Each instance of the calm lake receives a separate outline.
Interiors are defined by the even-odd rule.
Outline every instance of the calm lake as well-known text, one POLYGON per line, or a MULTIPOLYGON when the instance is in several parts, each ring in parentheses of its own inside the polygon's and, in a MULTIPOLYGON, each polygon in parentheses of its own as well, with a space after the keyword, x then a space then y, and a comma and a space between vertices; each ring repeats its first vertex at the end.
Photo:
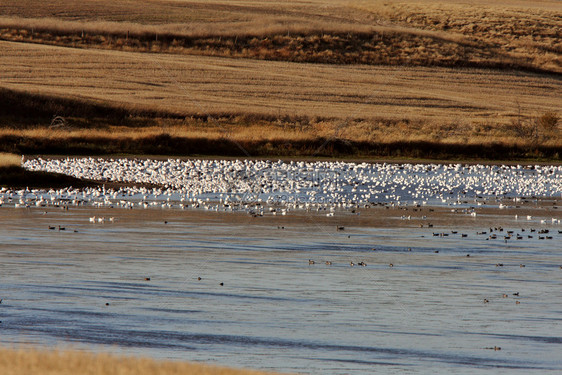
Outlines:
POLYGON ((134 209, 78 207, 67 210, 53 207, 14 208, 0 207, 0 330, 3 345, 29 344, 66 347, 286 372, 320 374, 421 373, 560 373, 562 369, 562 242, 561 225, 551 223, 551 217, 562 218, 556 209, 528 208, 518 216, 533 214, 533 220, 515 219, 514 210, 484 210, 475 218, 443 207, 434 209, 375 208, 361 211, 361 215, 336 211, 335 217, 298 211, 281 217, 171 209, 134 209), (89 217, 112 217, 114 222, 91 223, 89 217))

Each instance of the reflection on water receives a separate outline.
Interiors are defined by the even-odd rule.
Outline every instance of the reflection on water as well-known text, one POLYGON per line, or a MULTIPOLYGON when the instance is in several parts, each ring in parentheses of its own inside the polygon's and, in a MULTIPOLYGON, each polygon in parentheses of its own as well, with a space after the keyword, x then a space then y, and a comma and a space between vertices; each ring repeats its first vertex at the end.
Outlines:
POLYGON ((459 222, 443 210, 431 228, 400 220, 402 212, 377 209, 361 213, 362 226, 354 225, 353 219, 323 218, 304 213, 282 218, 254 218, 247 215, 165 210, 99 210, 79 208, 68 211, 52 208, 23 209, 1 208, 0 217, 1 330, 3 343, 64 344, 159 358, 180 359, 289 372, 328 374, 369 374, 376 370, 386 373, 421 372, 430 373, 518 371, 560 372, 562 363, 559 355, 562 341, 561 236, 556 225, 535 226, 515 221, 512 216, 481 215, 477 221, 465 216, 459 222), (87 219, 93 215, 115 216, 115 223, 93 224, 87 219), (496 240, 478 232, 488 231, 495 225, 504 227, 496 240), (526 236, 520 240, 503 238, 510 229, 526 236), (548 228, 551 239, 538 240, 538 228, 548 228), (387 225, 367 224, 383 220, 387 225), (366 266, 349 266, 362 261, 366 266))

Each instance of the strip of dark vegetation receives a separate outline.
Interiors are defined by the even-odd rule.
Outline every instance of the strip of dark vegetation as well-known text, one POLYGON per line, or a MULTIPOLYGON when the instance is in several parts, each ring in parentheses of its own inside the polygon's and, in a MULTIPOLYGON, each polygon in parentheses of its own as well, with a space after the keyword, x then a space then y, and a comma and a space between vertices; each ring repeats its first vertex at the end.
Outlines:
POLYGON ((455 144, 424 141, 411 142, 401 141, 385 143, 348 141, 344 140, 319 138, 314 140, 298 141, 277 140, 237 141, 221 139, 175 137, 165 134, 137 139, 125 138, 69 138, 54 139, 13 136, 0 136, 0 151, 18 154, 65 155, 105 155, 122 154, 145 155, 186 156, 264 157, 290 157, 367 158, 396 157, 405 158, 447 160, 542 160, 561 161, 562 147, 540 145, 532 146, 510 145, 495 143, 480 145, 453 143, 455 144))
POLYGON ((296 33, 256 35, 245 34, 237 35, 221 35, 187 36, 174 34, 89 32, 81 30, 63 30, 22 27, 20 28, 0 28, 0 40, 4 40, 81 48, 97 48, 144 52, 158 52, 205 55, 280 61, 333 64, 352 64, 453 67, 468 68, 511 69, 532 72, 562 75, 562 72, 543 68, 534 64, 531 56, 514 56, 496 46, 482 42, 459 42, 428 34, 421 34, 399 31, 350 32, 312 31, 304 33, 296 33))

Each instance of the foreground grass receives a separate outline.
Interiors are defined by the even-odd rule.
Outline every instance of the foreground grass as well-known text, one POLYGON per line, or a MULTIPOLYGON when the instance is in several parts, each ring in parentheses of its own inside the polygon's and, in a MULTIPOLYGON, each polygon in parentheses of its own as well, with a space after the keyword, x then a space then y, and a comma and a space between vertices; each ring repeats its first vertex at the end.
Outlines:
POLYGON ((251 375, 265 375, 265 372, 230 369, 205 365, 179 362, 160 361, 144 358, 121 357, 108 354, 96 354, 74 351, 44 351, 32 349, 21 350, 9 349, 0 349, 0 373, 4 375, 134 375, 251 375))

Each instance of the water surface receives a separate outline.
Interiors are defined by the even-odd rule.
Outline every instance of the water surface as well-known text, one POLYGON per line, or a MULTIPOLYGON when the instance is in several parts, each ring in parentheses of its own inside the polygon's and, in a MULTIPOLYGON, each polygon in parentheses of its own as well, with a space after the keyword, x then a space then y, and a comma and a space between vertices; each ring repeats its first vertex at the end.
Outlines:
POLYGON ((144 210, 73 208, 68 211, 51 207, 26 209, 0 208, 1 331, 3 344, 70 345, 74 347, 161 358, 186 360, 279 371, 318 374, 420 373, 561 372, 562 339, 561 239, 558 225, 516 221, 512 215, 480 215, 478 219, 443 211, 427 213, 435 226, 422 228, 412 220, 401 220, 402 210, 373 209, 362 212, 361 223, 349 213, 337 213, 334 218, 304 212, 283 217, 254 218, 246 214, 152 209, 144 210), (489 235, 475 234, 496 224, 505 227, 500 239, 490 240, 489 235), (552 239, 540 240, 530 227, 548 228, 552 239), (116 217, 114 223, 89 223, 91 215, 116 217), (505 240, 502 235, 512 228, 526 238, 505 240), (350 266, 362 261, 368 266, 350 266))

